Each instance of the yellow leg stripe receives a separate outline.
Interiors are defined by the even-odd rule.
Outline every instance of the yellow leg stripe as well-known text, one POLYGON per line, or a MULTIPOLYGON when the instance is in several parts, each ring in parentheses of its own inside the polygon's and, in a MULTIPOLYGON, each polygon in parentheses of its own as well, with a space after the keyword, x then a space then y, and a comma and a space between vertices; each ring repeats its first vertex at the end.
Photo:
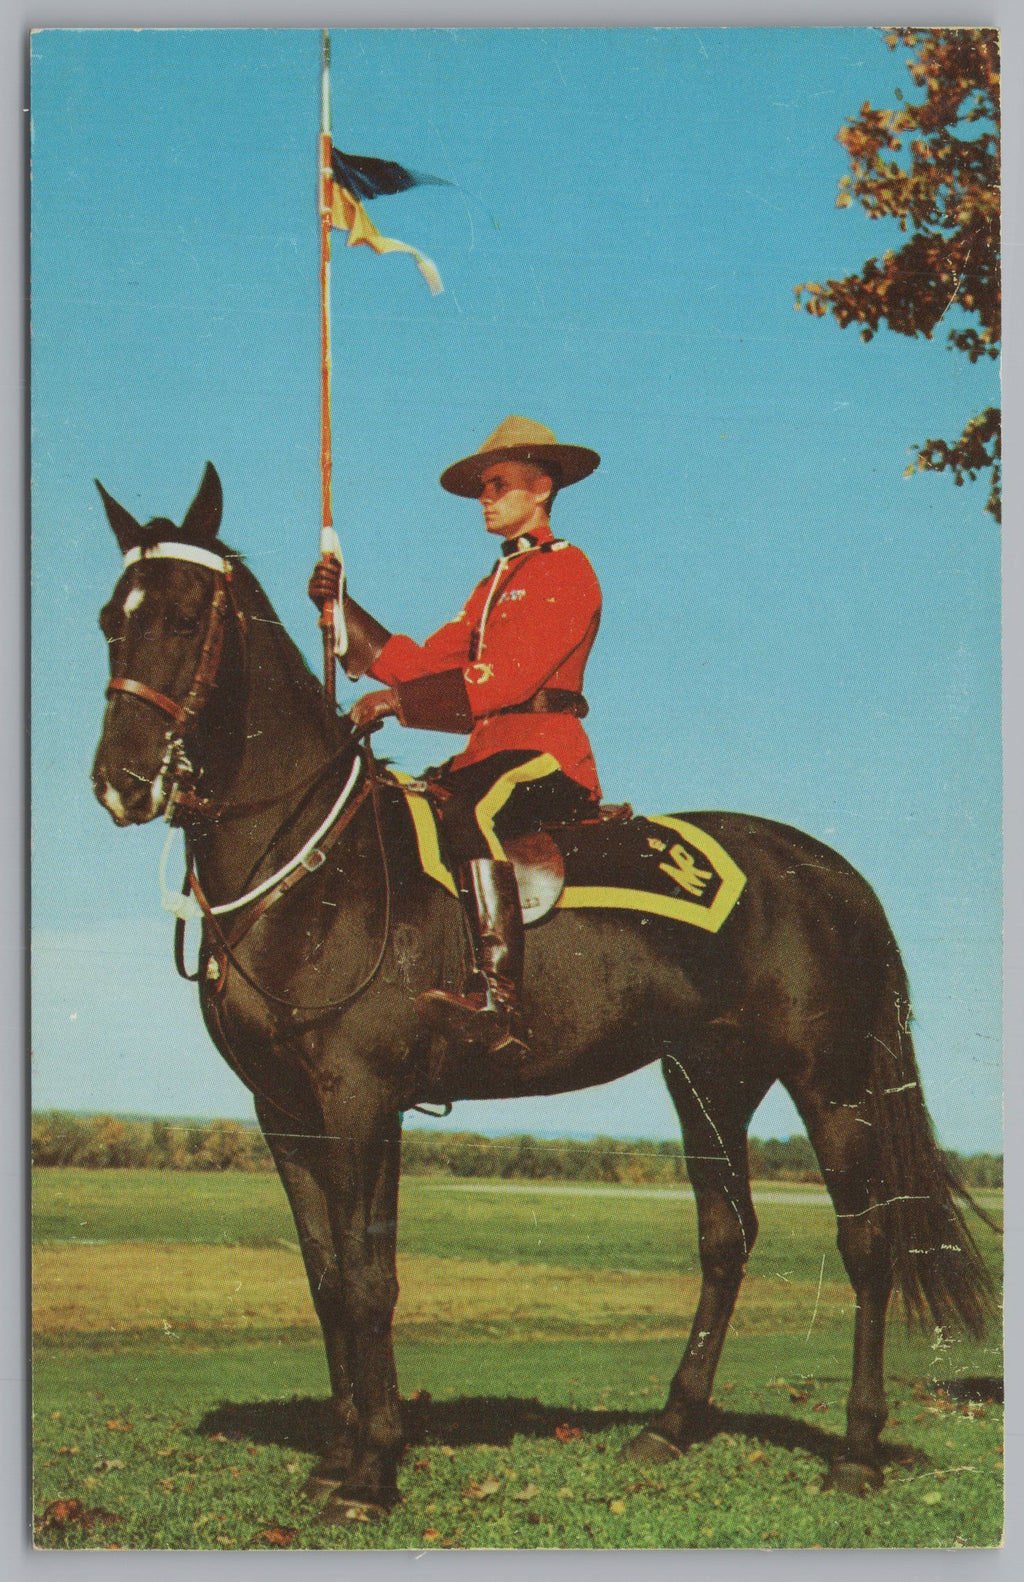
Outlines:
POLYGON ((507 861, 507 857, 494 829, 494 820, 519 785, 542 779, 559 770, 561 766, 551 754, 545 753, 509 770, 498 778, 489 790, 476 805, 476 819, 494 861, 507 861))
POLYGON ((411 777, 393 768, 390 773, 401 784, 412 819, 424 872, 453 895, 458 896, 458 887, 441 854, 436 821, 433 809, 426 795, 408 788, 404 785, 411 777))

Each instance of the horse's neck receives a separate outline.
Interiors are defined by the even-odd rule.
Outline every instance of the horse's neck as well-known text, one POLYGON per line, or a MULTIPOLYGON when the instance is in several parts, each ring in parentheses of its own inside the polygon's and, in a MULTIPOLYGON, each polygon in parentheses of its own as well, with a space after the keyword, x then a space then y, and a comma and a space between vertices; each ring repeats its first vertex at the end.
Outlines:
MULTIPOLYGON (((233 804, 268 804, 250 817, 221 819, 205 831, 196 848, 202 877, 219 899, 232 898, 318 773, 343 745, 344 731, 325 705, 324 694, 254 578, 243 568, 236 576, 236 594, 245 626, 245 674, 224 689, 221 740, 232 731, 241 738, 218 773, 216 802, 229 811, 233 804)), ((297 848, 341 790, 341 781, 330 775, 285 837, 297 848)), ((277 847, 272 847, 267 860, 281 860, 277 847)))

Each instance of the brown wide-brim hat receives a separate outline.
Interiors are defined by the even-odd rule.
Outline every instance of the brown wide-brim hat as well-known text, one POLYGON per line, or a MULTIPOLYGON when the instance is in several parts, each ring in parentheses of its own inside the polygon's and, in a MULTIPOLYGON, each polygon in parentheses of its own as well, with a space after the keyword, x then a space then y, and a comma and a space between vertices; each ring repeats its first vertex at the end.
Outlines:
POLYGON ((576 483, 594 471, 601 461, 598 453, 586 447, 560 444, 550 428, 521 416, 508 416, 475 453, 453 464, 441 475, 440 483, 448 492, 469 498, 479 498, 482 485, 480 476, 483 470, 497 462, 510 460, 531 463, 553 472, 553 480, 560 488, 576 483))

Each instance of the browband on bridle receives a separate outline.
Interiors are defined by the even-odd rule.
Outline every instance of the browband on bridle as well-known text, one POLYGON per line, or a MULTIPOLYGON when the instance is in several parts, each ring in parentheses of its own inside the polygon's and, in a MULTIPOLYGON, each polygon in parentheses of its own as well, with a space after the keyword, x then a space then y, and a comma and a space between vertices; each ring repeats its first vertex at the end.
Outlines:
POLYGON ((128 568, 142 559, 161 558, 173 558, 192 562, 220 572, 226 576, 230 575, 230 564, 226 558, 196 545, 178 541, 163 541, 145 548, 137 546, 127 551, 124 556, 124 568, 128 568))

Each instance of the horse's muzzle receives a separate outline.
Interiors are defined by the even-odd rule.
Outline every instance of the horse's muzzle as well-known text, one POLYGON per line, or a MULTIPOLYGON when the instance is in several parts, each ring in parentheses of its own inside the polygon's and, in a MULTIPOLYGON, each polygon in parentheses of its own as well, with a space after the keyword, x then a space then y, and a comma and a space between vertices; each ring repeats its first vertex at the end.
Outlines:
POLYGON ((131 770, 121 769, 116 775, 97 759, 92 775, 94 794, 119 827, 146 823, 163 813, 168 793, 162 770, 151 781, 131 770))

